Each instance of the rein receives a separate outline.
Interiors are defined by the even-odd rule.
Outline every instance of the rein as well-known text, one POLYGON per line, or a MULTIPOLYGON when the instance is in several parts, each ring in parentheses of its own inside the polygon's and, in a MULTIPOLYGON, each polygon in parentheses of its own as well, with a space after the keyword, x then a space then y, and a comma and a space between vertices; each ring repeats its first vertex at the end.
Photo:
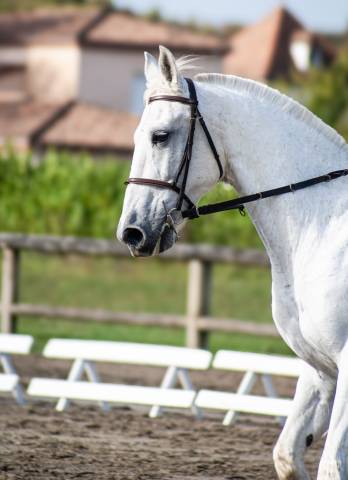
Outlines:
POLYGON ((295 183, 280 187, 217 203, 197 207, 185 193, 186 186, 192 155, 192 151, 196 122, 198 119, 204 132, 211 150, 216 161, 219 171, 219 181, 223 176, 223 168, 217 151, 211 136, 203 118, 198 109, 198 101, 194 84, 191 79, 186 78, 189 90, 190 98, 172 95, 160 95, 149 97, 149 103, 156 101, 166 101, 183 103, 191 107, 190 127, 182 159, 175 177, 174 181, 133 177, 129 178, 125 183, 126 185, 130 184, 143 185, 161 188, 171 189, 178 194, 178 198, 176 207, 167 213, 167 224, 171 225, 175 230, 175 222, 173 218, 173 212, 180 212, 183 218, 192 219, 205 215, 229 210, 238 209, 241 214, 245 215, 244 205, 248 203, 267 198, 293 192, 316 185, 323 182, 327 182, 348 175, 348 169, 333 171, 323 175, 295 183), (188 208, 182 211, 183 202, 186 201, 188 208), (178 182, 182 175, 181 186, 178 182))
POLYGON ((242 215, 245 215, 244 204, 267 198, 297 191, 323 182, 327 182, 348 175, 348 169, 333 171, 326 174, 303 181, 272 189, 256 193, 230 200, 213 204, 210 204, 199 207, 195 207, 182 212, 182 217, 190 219, 197 218, 200 216, 229 210, 238 209, 242 215))

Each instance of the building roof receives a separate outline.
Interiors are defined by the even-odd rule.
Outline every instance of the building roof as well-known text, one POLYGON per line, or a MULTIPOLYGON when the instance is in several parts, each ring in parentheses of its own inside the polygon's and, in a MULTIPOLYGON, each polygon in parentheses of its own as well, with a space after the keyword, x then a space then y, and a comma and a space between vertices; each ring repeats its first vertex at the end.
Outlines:
POLYGON ((8 103, 23 100, 27 97, 24 86, 26 81, 26 75, 25 68, 21 66, 7 65, 0 63, 0 107, 3 102, 8 103))
POLYGON ((127 49, 152 49, 160 44, 162 44, 172 49, 192 53, 221 53, 226 51, 226 43, 219 35, 197 32, 185 27, 174 25, 164 21, 154 22, 144 18, 127 13, 114 11, 108 14, 82 37, 82 41, 86 45, 97 47, 115 47, 127 49))
MULTIPOLYGON (((231 73, 255 79, 265 79, 270 77, 274 70, 274 63, 277 51, 284 49, 280 42, 285 42, 290 31, 302 29, 301 24, 290 14, 284 8, 277 8, 271 14, 261 21, 255 24, 245 28, 231 37, 230 42, 231 51, 225 58, 224 64, 226 73, 231 73)), ((286 48, 286 56, 289 55, 286 48)))
POLYGON ((38 137, 36 144, 40 147, 51 147, 84 150, 99 153, 107 153, 111 152, 115 153, 130 154, 134 149, 133 135, 139 121, 138 117, 132 114, 124 112, 118 112, 110 109, 98 107, 94 105, 83 103, 75 103, 55 122, 38 137))
POLYGON ((7 13, 0 15, 0 45, 16 45, 21 46, 36 43, 50 44, 59 43, 70 43, 77 40, 79 34, 92 23, 98 14, 96 9, 86 8, 61 8, 42 9, 26 12, 7 13))
POLYGON ((92 8, 60 7, 61 8, 40 9, 32 11, 0 14, 0 45, 56 44, 76 42, 82 39, 84 44, 99 47, 115 47, 131 49, 152 49, 160 44, 164 44, 170 48, 192 53, 221 53, 226 50, 226 46, 222 38, 215 34, 197 32, 187 27, 177 26, 164 21, 156 22, 128 13, 120 11, 115 11, 109 8, 101 11, 92 8))
MULTIPOLYGON (((272 13, 261 21, 255 24, 245 28, 230 37, 230 52, 225 56, 224 63, 224 69, 225 73, 240 75, 259 80, 271 79, 277 76, 286 76, 289 72, 292 62, 290 55, 290 45, 291 41, 294 36, 315 40, 328 55, 329 53, 329 44, 317 35, 308 32, 298 20, 284 8, 276 8, 272 13)), ((334 53, 331 46, 330 56, 334 53)))
POLYGON ((27 149, 30 145, 32 136, 42 125, 42 124, 47 122, 57 110, 57 105, 44 104, 31 101, 23 101, 21 102, 12 102, 0 103, 0 146, 9 142, 14 144, 20 149, 27 149))
POLYGON ((134 148, 133 135, 139 121, 137 116, 124 112, 119 112, 85 103, 44 104, 33 101, 14 102, 0 103, 0 147, 8 143, 13 143, 19 150, 26 150, 32 147, 49 148, 49 147, 89 151, 93 153, 113 153, 130 155, 134 148))

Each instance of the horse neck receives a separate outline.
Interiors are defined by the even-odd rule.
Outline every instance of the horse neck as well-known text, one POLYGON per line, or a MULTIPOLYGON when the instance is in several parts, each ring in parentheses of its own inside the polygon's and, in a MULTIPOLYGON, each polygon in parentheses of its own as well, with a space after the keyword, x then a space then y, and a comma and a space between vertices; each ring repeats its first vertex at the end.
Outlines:
MULTIPOLYGON (((283 110, 275 102, 255 98, 249 93, 234 92, 229 89, 209 85, 203 87, 209 112, 209 119, 219 132, 224 132, 222 139, 225 156, 225 164, 226 180, 234 186, 240 195, 244 195, 285 185, 321 175, 331 171, 347 167, 348 152, 339 141, 339 137, 334 138, 327 127, 316 128, 298 115, 283 110)), ((282 270, 291 268, 290 264, 306 228, 315 224, 317 229, 323 218, 323 209, 332 207, 334 196, 327 186, 311 188, 294 193, 255 202, 246 207, 270 257, 273 266, 282 270), (323 192, 327 202, 323 204, 323 192)))

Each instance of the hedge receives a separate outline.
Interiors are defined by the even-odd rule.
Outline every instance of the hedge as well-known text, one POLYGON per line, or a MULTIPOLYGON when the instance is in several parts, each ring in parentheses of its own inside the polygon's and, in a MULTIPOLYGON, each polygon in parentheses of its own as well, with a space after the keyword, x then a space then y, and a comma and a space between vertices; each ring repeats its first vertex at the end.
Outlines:
MULTIPOLYGON (((128 175, 129 163, 114 159, 98 161, 86 155, 50 151, 38 164, 33 162, 30 155, 19 155, 9 148, 0 154, 0 230, 16 232, 113 238, 122 207, 124 191, 124 182, 128 175)), ((262 246, 248 217, 241 217, 237 211, 216 214, 190 222, 185 230, 184 237, 185 241, 232 245, 239 247, 258 247, 262 246)), ((235 194, 231 188, 221 184, 210 194, 203 201, 214 201, 225 200, 235 194)))

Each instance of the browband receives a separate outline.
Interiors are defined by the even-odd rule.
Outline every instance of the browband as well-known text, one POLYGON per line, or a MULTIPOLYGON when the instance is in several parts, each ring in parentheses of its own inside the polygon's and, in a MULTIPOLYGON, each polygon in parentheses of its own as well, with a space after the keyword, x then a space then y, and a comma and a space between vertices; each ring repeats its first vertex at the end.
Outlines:
POLYGON ((148 103, 153 103, 151 102, 162 100, 174 102, 178 102, 190 105, 198 105, 198 101, 197 100, 193 100, 190 98, 185 97, 181 96, 167 95, 157 95, 149 98, 148 103))

